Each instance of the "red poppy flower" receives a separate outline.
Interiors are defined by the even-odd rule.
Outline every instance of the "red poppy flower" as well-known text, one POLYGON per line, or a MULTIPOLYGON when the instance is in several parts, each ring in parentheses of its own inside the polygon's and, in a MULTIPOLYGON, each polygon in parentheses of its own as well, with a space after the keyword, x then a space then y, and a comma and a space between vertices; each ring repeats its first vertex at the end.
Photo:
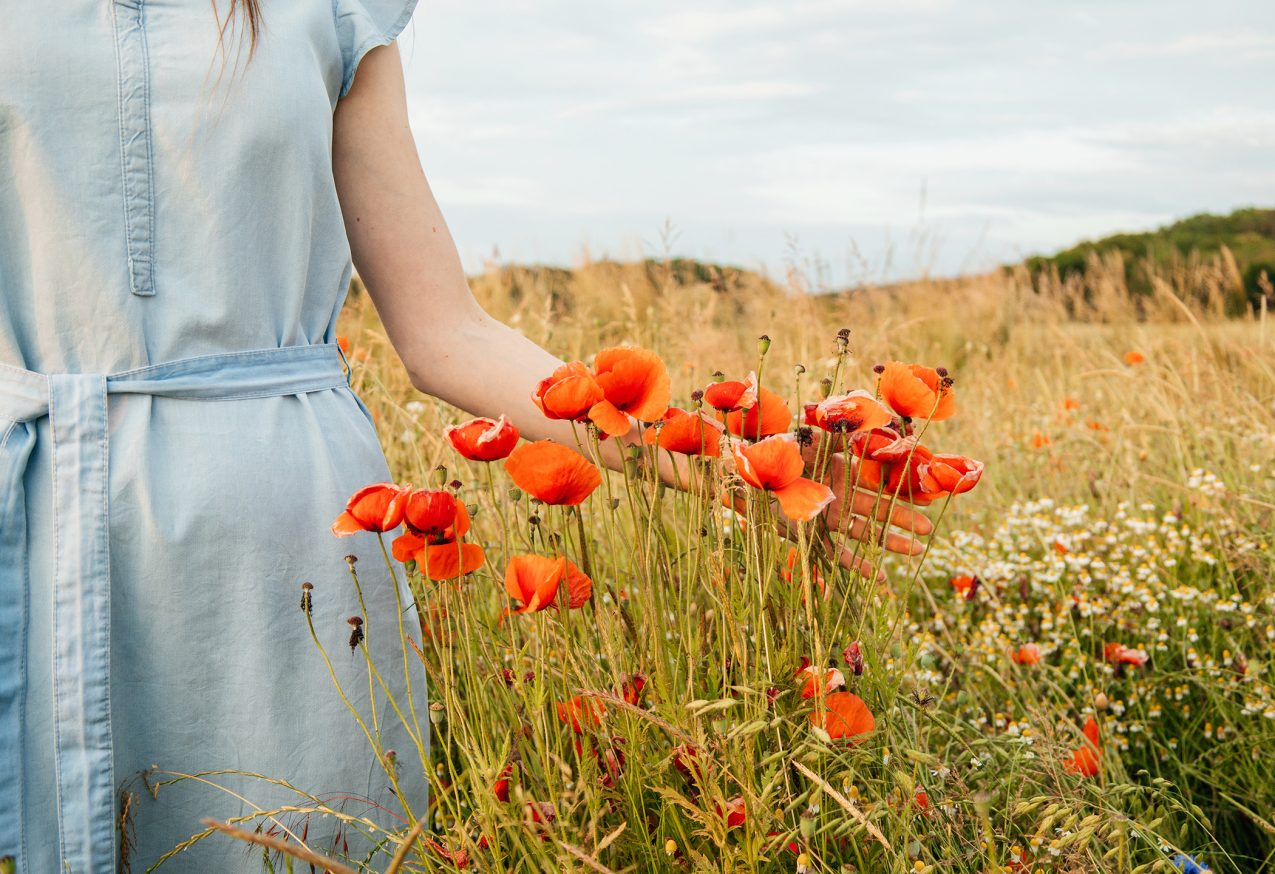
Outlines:
POLYGON ((432 539, 441 538, 455 524, 458 512, 463 511, 463 506, 452 493, 444 490, 421 490, 412 491, 405 502, 403 519, 411 533, 432 539))
POLYGON ((513 772, 513 764, 507 764, 502 770, 493 784, 492 790, 497 800, 503 803, 509 801, 510 791, 510 782, 513 772))
POLYGON ((1105 645, 1104 650, 1104 657, 1107 662, 1113 665, 1127 665, 1140 666, 1145 665, 1149 658, 1147 651, 1128 648, 1119 643, 1112 642, 1105 645))
MULTIPOLYGON (((453 579, 477 570, 486 559, 481 545, 465 543, 461 540, 470 529, 470 519, 463 503, 449 492, 421 490, 413 494, 417 499, 413 516, 417 524, 431 527, 411 530, 392 541, 393 556, 400 561, 415 560, 428 578, 437 581, 453 579), (441 530, 437 527, 447 515, 447 509, 439 496, 451 501, 452 522, 441 530)), ((409 529, 414 529, 414 523, 408 522, 409 529)))
POLYGON ((631 426, 629 416, 645 422, 655 421, 664 415, 670 400, 670 379, 664 362, 652 352, 636 347, 614 347, 600 350, 595 357, 595 378, 605 397, 589 410, 589 418, 603 431, 612 437, 626 434, 631 426))
POLYGON ((865 663, 861 645, 857 640, 849 644, 842 653, 843 660, 851 670, 855 676, 862 676, 865 670, 865 663))
POLYGON ((856 390, 846 394, 832 396, 817 403, 807 418, 813 418, 813 424, 826 431, 842 434, 848 434, 882 428, 892 421, 893 415, 878 403, 871 393, 861 390, 856 390))
POLYGON ((603 747, 595 746, 594 750, 600 772, 599 783, 605 788, 614 788, 624 768, 626 758, 620 745, 615 743, 611 743, 603 747))
POLYGON ((823 729, 834 740, 845 740, 856 743, 864 739, 864 735, 872 732, 875 728, 875 720, 870 710, 860 697, 850 692, 835 692, 825 696, 825 710, 812 712, 809 717, 813 725, 823 729))
POLYGON ((585 727, 595 728, 600 726, 602 718, 605 714, 605 709, 601 701, 595 698, 580 696, 576 696, 565 702, 556 703, 555 707, 559 720, 565 724, 569 724, 575 734, 582 734, 585 727))
POLYGON ((337 536, 347 536, 361 531, 380 532, 391 530, 399 526, 403 519, 404 506, 411 491, 410 486, 399 486, 393 483, 378 483, 360 488, 348 500, 345 511, 332 523, 331 530, 337 536))
POLYGON ((558 367, 551 376, 540 381, 531 398, 547 418, 580 421, 586 420, 592 408, 605 399, 604 392, 594 376, 582 362, 574 361, 558 367))
POLYGON ((808 521, 816 516, 834 500, 834 493, 827 486, 801 476, 804 470, 804 463, 795 440, 789 435, 776 435, 750 445, 741 444, 734 447, 734 457, 738 473, 750 486, 774 493, 787 517, 795 521, 808 521))
POLYGON ((700 763, 697 749, 689 745, 681 745, 672 750, 671 762, 676 770, 681 773, 691 786, 697 789, 704 775, 703 765, 700 763))
POLYGON ((884 401, 902 417, 937 420, 949 419, 955 412, 955 394, 950 385, 944 385, 944 378, 937 370, 919 365, 908 365, 895 361, 886 365, 880 379, 880 392, 884 401))
POLYGON ((958 455, 936 455, 931 456, 928 472, 944 493, 959 494, 970 491, 980 481, 984 468, 984 463, 958 455))
POLYGON ((513 449, 520 437, 519 431, 504 414, 497 420, 486 418, 476 418, 464 423, 447 427, 444 432, 456 450, 464 457, 470 460, 488 462, 505 458, 513 449))
POLYGON ((725 381, 712 384, 704 389, 703 398, 705 403, 723 413, 749 409, 757 403, 758 397, 755 373, 750 373, 745 381, 725 381))
POLYGON ((845 686, 845 679, 841 671, 835 668, 816 668, 812 665, 807 664, 797 671, 796 676, 798 680, 805 678, 801 691, 801 699, 809 699, 815 697, 818 689, 822 685, 824 693, 830 693, 845 686))
POLYGON ((725 414, 725 424, 730 433, 751 440, 784 433, 789 427, 792 421, 792 414, 784 398, 764 387, 758 387, 758 400, 746 410, 737 410, 725 414))
POLYGON ((1130 351, 1124 354, 1124 362, 1128 365, 1132 366, 1140 364, 1145 361, 1145 357, 1141 352, 1135 351, 1130 351))
POLYGON ((565 557, 552 558, 536 555, 519 555, 511 558, 506 568, 505 585, 507 593, 521 605, 514 613, 529 613, 557 606, 559 587, 565 581, 568 587, 568 607, 574 609, 582 606, 591 595, 592 581, 565 557))
POLYGON ((639 704, 645 687, 648 681, 645 675, 638 673, 634 673, 629 680, 625 681, 622 688, 622 697, 628 703, 635 706, 639 704))
POLYGON ((976 595, 978 589, 980 585, 980 579, 976 576, 963 575, 952 578, 950 582, 953 589, 966 601, 972 601, 976 595))
POLYGON ((579 505, 601 484, 601 475, 596 466, 575 451, 547 439, 518 446, 505 461, 506 469, 518 487, 545 503, 555 505, 579 505))
POLYGON ((717 814, 725 819, 727 828, 733 828, 743 825, 746 820, 746 809, 745 802, 742 796, 736 796, 726 802, 725 808, 721 804, 716 805, 717 814))
MULTIPOLYGON (((785 566, 780 572, 781 578, 787 582, 792 582, 795 574, 800 581, 800 572, 796 569, 799 558, 799 553, 796 547, 789 546, 785 566)), ((826 598, 828 594, 827 584, 818 566, 812 563, 809 567, 809 577, 813 587, 817 587, 822 595, 826 598)))
POLYGON ((855 435, 850 444, 850 451, 860 457, 875 461, 892 463, 902 461, 909 457, 917 444, 917 439, 914 434, 906 436, 894 427, 878 427, 867 431, 861 431, 855 435))
POLYGON ((1011 659, 1017 664, 1029 666, 1039 664, 1041 660, 1041 653, 1038 645, 1034 643, 1028 643, 1019 646, 1016 650, 1012 650, 1010 654, 1011 659))
POLYGON ((1093 716, 1089 716, 1084 728, 1085 743, 1072 752, 1071 756, 1064 761, 1067 771, 1091 778, 1096 776, 1100 771, 1101 749, 1099 742, 1099 727, 1093 716))
POLYGON ((681 454, 720 457, 720 439, 724 429, 722 425, 697 413, 690 413, 678 408, 669 408, 663 417, 663 425, 658 429, 648 429, 643 436, 643 441, 648 444, 656 443, 665 450, 681 454))
POLYGON ((932 454, 924 445, 917 444, 906 461, 891 464, 887 466, 887 480, 885 486, 885 493, 891 495, 897 494, 900 499, 918 505, 926 505, 942 497, 946 494, 930 472, 932 454))

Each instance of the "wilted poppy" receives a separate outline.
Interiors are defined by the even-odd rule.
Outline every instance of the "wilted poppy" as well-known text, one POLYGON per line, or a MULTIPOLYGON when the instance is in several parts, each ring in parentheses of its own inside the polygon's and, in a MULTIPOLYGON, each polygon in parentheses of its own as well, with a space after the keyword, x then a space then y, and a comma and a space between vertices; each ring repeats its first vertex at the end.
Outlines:
POLYGON ((846 394, 832 396, 816 403, 808 415, 808 423, 830 432, 842 434, 850 434, 884 427, 892 421, 893 415, 878 403, 871 393, 861 390, 856 390, 846 394))
POLYGON ((850 451, 857 456, 879 462, 891 463, 901 461, 909 457, 917 444, 916 435, 904 435, 896 428, 883 426, 858 432, 850 443, 850 451))
POLYGON ((600 350, 595 357, 595 378, 605 397, 589 410, 589 418, 603 431, 612 437, 626 434, 631 426, 629 416, 645 422, 655 421, 664 415, 670 400, 670 379, 664 362, 652 352, 636 347, 614 347, 600 350))
POLYGON ((930 471, 933 454, 923 445, 917 444, 906 460, 887 465, 885 491, 889 495, 897 495, 902 499, 914 504, 926 505, 946 494, 930 471))
POLYGON ((558 703, 554 706, 560 721, 571 726, 574 733, 581 734, 585 727, 598 727, 605 713, 605 709, 601 701, 593 697, 575 696, 567 701, 558 703))
POLYGON ((547 418, 580 421, 586 420, 591 409, 606 398, 593 373, 582 362, 574 361, 558 367, 551 376, 540 381, 533 393, 532 399, 547 418))
POLYGON ((815 697, 819 688, 822 686, 824 693, 830 693, 845 686, 845 678, 841 671, 835 668, 820 668, 807 664, 797 671, 796 677, 799 681, 805 679, 800 693, 802 699, 809 699, 815 697))
POLYGON ((824 701, 825 709, 812 712, 809 717, 813 725, 826 731, 833 740, 845 739, 851 742, 858 742, 875 729, 875 720, 867 706, 859 696, 849 692, 834 692, 826 696, 824 701))
POLYGON ((623 770, 626 760, 623 750, 619 743, 612 742, 603 746, 595 745, 594 749, 600 772, 599 782, 605 788, 614 788, 623 770))
POLYGON ((462 424, 447 427, 444 432, 456 450, 464 457, 471 460, 488 462, 505 458, 512 450, 517 443, 520 435, 518 429, 502 414, 498 420, 487 418, 476 418, 462 424))
POLYGON ((735 796, 727 801, 724 808, 721 804, 716 805, 717 814, 724 818, 727 828, 733 828, 743 825, 746 820, 746 805, 742 796, 735 796))
POLYGON ((865 663, 861 644, 857 640, 849 644, 843 651, 842 656, 843 660, 847 665, 855 676, 862 676, 865 670, 865 663))
POLYGON ((953 589, 966 601, 972 601, 976 595, 978 589, 980 585, 980 581, 977 576, 961 575, 951 579, 950 583, 953 589))
POLYGON ((648 444, 656 443, 665 450, 681 454, 720 457, 720 440, 724 429, 722 425, 697 413, 690 413, 679 408, 669 408, 663 417, 663 425, 658 429, 648 429, 643 436, 643 441, 648 444))
POLYGON ((555 505, 579 505, 601 484, 601 475, 596 466, 575 451, 546 439, 532 443, 525 443, 514 450, 505 461, 506 469, 518 487, 545 503, 555 505))
POLYGON ((1148 653, 1144 650, 1128 648, 1119 643, 1113 642, 1106 644, 1104 648, 1104 658, 1111 665, 1127 665, 1140 666, 1145 665, 1149 658, 1148 653))
POLYGON ((568 588, 568 606, 573 609, 582 606, 591 595, 592 585, 591 579, 565 557, 552 558, 536 555, 518 555, 510 558, 505 575, 505 588, 510 597, 519 602, 521 606, 512 612, 517 613, 535 612, 557 605, 559 588, 565 580, 568 588))
POLYGON ((758 386, 757 402, 745 410, 741 409, 725 414, 725 424, 731 434, 749 439, 756 439, 784 433, 789 427, 792 421, 792 414, 784 398, 764 387, 758 386))
POLYGON ((959 494, 970 491, 979 481, 984 470, 984 463, 960 455, 936 454, 930 458, 928 472, 944 493, 959 494))
POLYGON ((816 516, 834 500, 834 494, 827 486, 802 476, 804 463, 795 440, 789 435, 776 435, 750 445, 740 444, 733 449, 738 474, 751 486, 774 493, 787 517, 795 521, 808 521, 816 516))
POLYGON ((883 399, 895 412, 904 417, 937 420, 949 419, 955 412, 955 395, 947 377, 935 369, 913 364, 909 365, 896 361, 885 365, 880 380, 880 392, 883 399))
POLYGON ((634 673, 630 678, 623 683, 622 690, 622 697, 628 703, 635 706, 639 704, 645 687, 648 681, 646 676, 640 673, 634 673))
POLYGON ((347 536, 361 531, 384 532, 398 527, 403 519, 404 506, 411 491, 411 486, 400 486, 393 483, 378 483, 360 488, 348 500, 345 511, 338 516, 330 528, 335 536, 347 536))
POLYGON ((1035 665, 1040 663, 1041 659, 1041 653, 1038 645, 1034 643, 1028 643, 1019 646, 1017 649, 1011 651, 1010 656, 1012 660, 1017 664, 1024 665, 1035 665))
POLYGON ((1083 731, 1086 741, 1078 748, 1064 762, 1067 771, 1086 777, 1095 777, 1100 769, 1101 748, 1099 744, 1099 726, 1091 714, 1087 720, 1083 731))
POLYGON ((700 761, 697 749, 689 745, 680 745, 672 750, 671 762, 676 770, 684 776, 693 789, 698 789, 704 775, 704 766, 700 761))

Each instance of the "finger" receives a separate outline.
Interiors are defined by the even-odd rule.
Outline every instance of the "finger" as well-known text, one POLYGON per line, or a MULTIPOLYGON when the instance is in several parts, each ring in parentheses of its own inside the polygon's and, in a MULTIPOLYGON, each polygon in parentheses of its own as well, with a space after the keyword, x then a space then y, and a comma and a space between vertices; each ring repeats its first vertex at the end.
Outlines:
POLYGON ((872 563, 866 559, 855 557, 854 552, 848 549, 843 549, 840 554, 839 562, 842 567, 853 571, 858 571, 864 579, 874 579, 878 582, 886 582, 886 576, 883 570, 876 569, 872 563))
POLYGON ((854 517, 849 526, 848 535, 852 539, 872 542, 883 546, 889 551, 904 555, 916 556, 924 552, 924 545, 915 538, 895 532, 882 525, 870 524, 868 520, 861 517, 854 517))
POLYGON ((869 516, 883 522, 888 518, 890 524, 923 536, 929 535, 934 529, 933 523, 923 514, 919 512, 901 498, 895 500, 891 507, 890 495, 884 494, 879 497, 875 492, 860 489, 855 492, 852 503, 855 513, 861 516, 869 516))

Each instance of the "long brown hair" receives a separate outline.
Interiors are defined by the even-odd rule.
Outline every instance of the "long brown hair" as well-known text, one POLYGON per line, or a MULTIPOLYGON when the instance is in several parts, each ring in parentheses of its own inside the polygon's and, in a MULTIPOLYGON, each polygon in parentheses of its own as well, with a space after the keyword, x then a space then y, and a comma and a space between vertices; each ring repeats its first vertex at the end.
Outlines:
POLYGON ((217 8, 217 0, 210 0, 214 14, 220 22, 218 47, 221 47, 227 30, 241 9, 245 18, 249 37, 249 62, 254 52, 262 22, 261 0, 229 0, 230 8, 224 22, 220 21, 217 8))

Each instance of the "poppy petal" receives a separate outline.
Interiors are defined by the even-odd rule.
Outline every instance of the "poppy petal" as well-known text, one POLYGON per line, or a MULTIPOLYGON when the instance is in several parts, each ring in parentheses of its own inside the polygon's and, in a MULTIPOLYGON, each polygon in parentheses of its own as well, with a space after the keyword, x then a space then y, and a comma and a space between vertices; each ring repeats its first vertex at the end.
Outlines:
POLYGON ((628 433, 631 428, 631 422, 629 417, 608 400, 603 400, 591 407, 588 413, 588 418, 602 431, 610 437, 622 436, 628 433))
POLYGON ((481 567, 485 559, 485 553, 480 545, 456 542, 448 544, 427 546, 424 551, 426 575, 432 580, 439 581, 453 579, 474 571, 481 567))
POLYGON ((808 521, 814 518, 834 501, 835 496, 830 487, 807 478, 801 477, 781 489, 773 490, 785 515, 793 521, 808 521))
POLYGON ((547 439, 518 446, 505 461, 505 468, 517 486, 545 503, 556 505, 579 505, 601 484, 601 475, 596 466, 575 451, 547 439))

